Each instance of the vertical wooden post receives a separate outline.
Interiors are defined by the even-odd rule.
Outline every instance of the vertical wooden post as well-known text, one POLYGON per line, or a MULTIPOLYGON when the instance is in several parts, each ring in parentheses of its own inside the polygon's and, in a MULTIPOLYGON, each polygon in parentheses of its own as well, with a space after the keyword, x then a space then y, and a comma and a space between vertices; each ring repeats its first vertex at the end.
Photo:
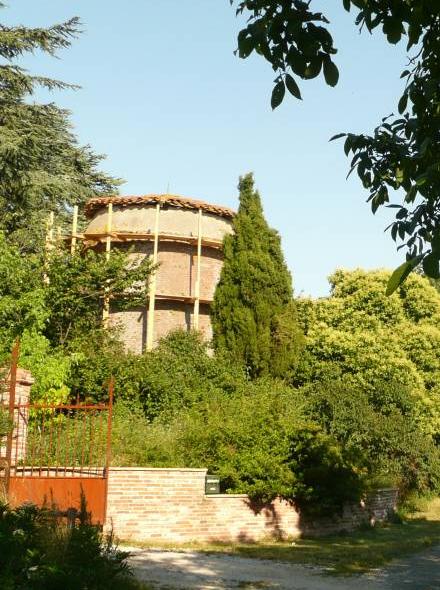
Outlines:
POLYGON ((58 225, 57 227, 56 246, 57 250, 59 250, 61 246, 62 236, 62 231, 61 226, 58 225))
POLYGON ((49 215, 47 227, 47 244, 48 250, 52 249, 53 245, 53 235, 54 217, 54 213, 52 210, 49 215))
MULTIPOLYGON (((45 257, 44 266, 47 268, 49 260, 50 252, 53 248, 53 236, 54 214, 53 210, 49 215, 46 224, 45 250, 45 257)), ((43 282, 48 285, 49 282, 49 278, 46 272, 44 272, 43 277, 43 282)))
POLYGON ((110 259, 111 243, 112 219, 113 209, 113 205, 110 201, 108 204, 107 216, 106 229, 106 258, 107 262, 110 259))
MULTIPOLYGON (((149 291, 149 295, 147 319, 146 351, 152 351, 154 340, 154 323, 155 307, 156 287, 157 283, 156 270, 154 270, 150 278, 149 291)), ((160 203, 156 203, 156 207, 155 216, 154 237, 152 262, 155 266, 158 261, 158 250, 160 203)))
POLYGON ((201 265, 202 241, 202 209, 198 209, 198 231, 197 248, 196 269, 195 292, 194 311, 194 315, 193 326, 194 330, 199 330, 199 320, 200 298, 201 265))
POLYGON ((76 204, 73 208, 72 228, 71 235, 71 255, 73 256, 75 253, 76 249, 77 237, 78 213, 78 207, 76 204))
POLYGON ((110 466, 111 458, 111 438, 112 418, 113 408, 114 386, 114 377, 112 376, 109 382, 108 393, 109 397, 108 406, 107 434, 106 449, 106 474, 110 466))
POLYGON ((16 384, 18 361, 20 349, 20 344, 18 338, 13 346, 9 379, 9 397, 8 408, 9 418, 11 422, 10 428, 8 432, 6 444, 6 457, 5 480, 5 486, 6 494, 8 494, 10 485, 13 438, 13 434, 15 426, 14 421, 16 384))
MULTIPOLYGON (((113 204, 109 201, 107 210, 106 233, 106 240, 105 253, 106 261, 110 261, 111 243, 112 220, 113 208, 113 204)), ((103 315, 103 319, 104 327, 106 327, 108 323, 110 303, 108 291, 108 287, 106 287, 104 297, 103 315)))

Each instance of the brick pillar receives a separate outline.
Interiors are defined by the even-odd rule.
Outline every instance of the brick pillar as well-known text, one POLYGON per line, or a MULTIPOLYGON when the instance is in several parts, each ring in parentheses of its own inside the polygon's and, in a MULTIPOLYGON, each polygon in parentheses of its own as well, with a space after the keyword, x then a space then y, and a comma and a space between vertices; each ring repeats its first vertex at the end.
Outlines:
MULTIPOLYGON (((26 444, 28 417, 28 407, 22 407, 14 410, 14 426, 12 442, 12 465, 24 458, 26 454, 26 444)), ((15 397, 15 405, 23 406, 29 403, 30 399, 30 393, 31 387, 34 382, 30 371, 18 367, 17 371, 15 397)), ((5 386, 0 391, 0 403, 7 412, 9 400, 9 383, 6 379, 5 386)), ((0 457, 5 456, 6 450, 5 443, 0 448, 0 457)))

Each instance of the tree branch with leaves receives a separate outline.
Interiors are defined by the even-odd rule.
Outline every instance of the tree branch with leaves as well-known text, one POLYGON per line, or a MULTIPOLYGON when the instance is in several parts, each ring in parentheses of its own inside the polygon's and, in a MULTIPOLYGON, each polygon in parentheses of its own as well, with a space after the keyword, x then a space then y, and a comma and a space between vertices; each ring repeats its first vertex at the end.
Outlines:
MULTIPOLYGON (((345 153, 352 156, 350 172, 356 170, 364 186, 369 192, 368 200, 374 213, 382 206, 390 206, 396 209, 395 221, 388 226, 392 239, 400 242, 399 248, 406 248, 406 260, 391 276, 387 292, 392 293, 420 263, 425 273, 432 278, 440 278, 440 14, 440 4, 429 0, 342 0, 343 7, 349 12, 352 8, 356 11, 355 26, 372 32, 380 27, 388 42, 394 44, 407 40, 406 51, 416 52, 409 56, 409 65, 400 76, 407 81, 397 107, 398 115, 384 118, 371 136, 348 133, 337 134, 333 139, 345 137, 345 153), (393 197, 401 203, 390 203, 393 197)), ((248 14, 248 25, 238 34, 238 55, 245 59, 254 51, 266 59, 276 73, 271 101, 272 108, 278 107, 284 99, 286 89, 297 98, 302 98, 296 78, 307 80, 322 73, 327 83, 332 86, 337 85, 339 74, 332 57, 336 54, 332 36, 328 29, 329 21, 324 14, 312 10, 313 1, 289 0, 245 0, 238 2, 237 14, 248 14)))

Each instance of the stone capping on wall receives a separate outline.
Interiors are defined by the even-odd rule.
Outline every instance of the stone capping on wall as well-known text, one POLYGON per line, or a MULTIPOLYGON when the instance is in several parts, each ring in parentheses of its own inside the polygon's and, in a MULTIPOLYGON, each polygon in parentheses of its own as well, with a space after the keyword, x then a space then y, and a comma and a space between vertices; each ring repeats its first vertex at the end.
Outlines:
POLYGON ((32 376, 30 371, 22 368, 18 368, 17 371, 17 385, 29 386, 33 385, 35 380, 32 376))
MULTIPOLYGON (((32 376, 30 371, 19 367, 17 367, 16 380, 15 403, 25 404, 29 402, 30 396, 30 388, 34 383, 34 379, 32 376)), ((5 406, 7 406, 9 402, 9 387, 10 377, 8 373, 9 369, 4 368, 0 368, 0 373, 5 372, 1 389, 0 394, 0 402, 5 406)))
POLYGON ((259 505, 251 501, 246 494, 225 494, 205 495, 205 483, 206 469, 176 468, 111 467, 109 471, 107 513, 106 527, 111 527, 119 539, 158 543, 215 542, 254 542, 266 539, 285 539, 297 537, 304 534, 313 536, 353 530, 361 524, 384 520, 395 509, 398 493, 394 490, 380 490, 359 504, 344 507, 342 515, 310 522, 303 518, 292 502, 276 499, 271 503, 259 505))
POLYGON ((157 467, 128 467, 112 466, 111 469, 112 472, 120 472, 124 471, 131 472, 147 472, 145 471, 154 472, 185 472, 183 473, 192 472, 197 472, 206 474, 208 470, 205 468, 181 468, 179 467, 175 468, 165 467, 161 468, 157 467))

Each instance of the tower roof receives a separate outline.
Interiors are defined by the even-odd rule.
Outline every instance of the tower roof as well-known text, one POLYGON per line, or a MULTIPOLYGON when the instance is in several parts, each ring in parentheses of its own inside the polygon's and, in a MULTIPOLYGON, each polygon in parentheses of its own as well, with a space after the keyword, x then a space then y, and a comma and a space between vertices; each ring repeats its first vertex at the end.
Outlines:
POLYGON ((125 207, 154 204, 160 203, 170 207, 195 210, 200 209, 209 213, 230 219, 235 216, 235 211, 229 208, 223 206, 211 204, 200 200, 174 195, 163 194, 149 194, 138 196, 116 196, 98 197, 90 199, 86 204, 84 209, 86 216, 90 218, 94 215, 95 211, 110 203, 121 207, 125 207))

